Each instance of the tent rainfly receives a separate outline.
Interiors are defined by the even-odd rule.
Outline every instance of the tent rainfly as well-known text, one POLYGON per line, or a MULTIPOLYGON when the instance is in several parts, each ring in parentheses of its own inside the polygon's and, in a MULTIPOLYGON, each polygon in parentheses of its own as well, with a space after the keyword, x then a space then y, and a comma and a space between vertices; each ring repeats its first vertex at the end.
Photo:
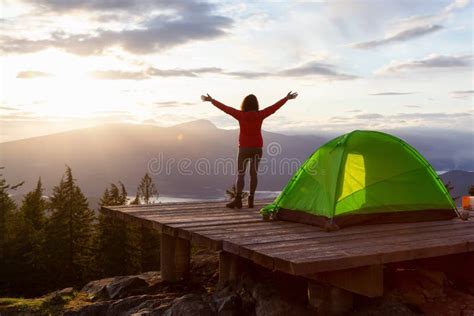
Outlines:
POLYGON ((261 215, 276 214, 277 219, 293 221, 322 226, 329 230, 361 223, 385 223, 441 220, 456 217, 456 208, 449 193, 429 163, 412 147, 403 141, 391 135, 374 131, 361 131, 357 130, 333 139, 316 150, 299 169, 273 203, 261 209, 261 215))

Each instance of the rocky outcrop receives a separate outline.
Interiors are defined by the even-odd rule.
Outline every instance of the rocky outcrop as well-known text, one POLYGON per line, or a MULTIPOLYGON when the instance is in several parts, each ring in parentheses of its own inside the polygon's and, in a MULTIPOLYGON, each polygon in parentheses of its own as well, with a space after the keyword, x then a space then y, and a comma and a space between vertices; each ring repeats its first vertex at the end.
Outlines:
POLYGON ((88 296, 89 303, 77 308, 70 309, 63 314, 67 316, 89 316, 102 315, 106 316, 139 315, 186 316, 188 315, 207 316, 215 315, 222 316, 255 315, 255 316, 280 315, 290 316, 295 315, 305 315, 309 313, 304 304, 300 304, 294 301, 292 295, 286 296, 281 294, 278 289, 281 286, 270 279, 261 282, 249 275, 243 275, 239 283, 225 286, 212 293, 201 287, 190 284, 169 284, 160 280, 158 271, 139 275, 110 278, 94 281, 89 283, 81 289, 80 293, 88 296), (192 293, 182 295, 182 293, 188 291, 192 293))
MULTIPOLYGON (((281 315, 286 316, 299 315, 314 315, 307 307, 307 284, 305 279, 270 271, 254 266, 239 273, 237 280, 221 284, 216 289, 217 279, 217 258, 205 253, 202 260, 193 264, 190 281, 175 283, 168 283, 161 280, 159 272, 151 272, 130 276, 123 276, 92 281, 78 291, 71 288, 55 291, 36 300, 44 306, 29 310, 24 307, 0 306, 0 315, 22 315, 113 316, 127 315, 142 316, 148 315, 155 316, 207 315, 224 316, 246 315, 251 316, 281 315)), ((385 315, 397 316, 426 314, 431 315, 474 315, 474 296, 469 291, 474 284, 471 270, 463 270, 456 266, 447 270, 448 263, 428 260, 428 262, 409 263, 401 265, 386 265, 385 270, 385 295, 380 298, 364 298, 358 295, 354 300, 354 308, 349 315, 362 316, 385 315)))

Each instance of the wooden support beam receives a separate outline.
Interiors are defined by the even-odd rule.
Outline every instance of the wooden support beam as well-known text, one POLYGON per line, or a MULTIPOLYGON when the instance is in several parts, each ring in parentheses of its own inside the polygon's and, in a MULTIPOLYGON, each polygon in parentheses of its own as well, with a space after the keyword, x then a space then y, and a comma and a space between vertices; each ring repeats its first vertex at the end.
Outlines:
POLYGON ((190 241, 164 234, 161 234, 161 255, 160 259, 161 267, 161 277, 163 281, 176 282, 188 278, 190 265, 190 241))
POLYGON ((318 315, 346 315, 353 307, 353 295, 352 293, 338 288, 309 281, 308 284, 308 303, 310 308, 316 310, 318 315))
POLYGON ((219 276, 218 287, 224 287, 230 283, 238 282, 240 276, 248 269, 252 269, 249 265, 248 261, 239 257, 236 255, 223 251, 219 252, 219 276))
POLYGON ((358 294, 370 297, 378 297, 383 295, 383 265, 370 265, 372 266, 367 266, 349 269, 327 272, 306 276, 308 278, 313 280, 358 294))

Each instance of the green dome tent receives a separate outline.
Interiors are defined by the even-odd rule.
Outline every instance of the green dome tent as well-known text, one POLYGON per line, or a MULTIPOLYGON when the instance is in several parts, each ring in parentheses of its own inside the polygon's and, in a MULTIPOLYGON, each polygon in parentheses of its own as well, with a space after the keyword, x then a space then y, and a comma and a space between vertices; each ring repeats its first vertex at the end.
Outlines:
POLYGON ((314 152, 300 168, 274 202, 261 210, 262 215, 275 213, 278 219, 300 222, 319 225, 329 229, 361 223, 386 223, 449 219, 456 216, 456 210, 453 201, 444 185, 428 162, 412 147, 398 138, 384 133, 372 131, 354 131, 329 141, 314 152))

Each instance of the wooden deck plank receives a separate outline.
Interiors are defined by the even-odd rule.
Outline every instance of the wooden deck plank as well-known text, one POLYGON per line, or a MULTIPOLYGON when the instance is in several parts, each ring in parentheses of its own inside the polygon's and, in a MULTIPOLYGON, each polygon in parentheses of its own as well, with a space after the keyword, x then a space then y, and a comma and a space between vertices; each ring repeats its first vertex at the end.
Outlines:
POLYGON ((274 269, 281 270, 285 270, 298 275, 321 271, 325 271, 336 270, 343 266, 350 268, 365 265, 379 264, 423 258, 445 255, 467 251, 467 244, 468 240, 474 240, 474 235, 466 235, 473 230, 469 229, 459 233, 460 236, 453 235, 449 238, 433 240, 431 236, 426 239, 410 239, 409 240, 383 244, 379 244, 368 251, 367 247, 359 246, 360 247, 339 249, 336 246, 331 249, 327 248, 319 253, 301 257, 297 254, 289 252, 271 256, 274 260, 274 269), (452 249, 448 248, 452 245, 452 249))
MULTIPOLYGON (((246 213, 255 213, 255 211, 251 209, 239 209, 235 210, 227 208, 223 205, 217 206, 210 206, 206 208, 185 208, 167 209, 163 210, 158 208, 152 208, 144 210, 134 210, 122 211, 123 213, 132 214, 135 216, 142 216, 154 214, 165 215, 172 215, 181 216, 187 214, 204 214, 218 212, 226 212, 231 213, 235 212, 246 213)), ((257 205, 255 206, 258 210, 260 206, 264 206, 263 205, 257 205)))
POLYGON ((193 223, 210 221, 230 219, 245 219, 249 218, 256 219, 261 221, 260 217, 253 215, 245 215, 247 214, 235 215, 232 214, 228 215, 211 215, 205 216, 201 216, 197 217, 195 216, 187 216, 179 217, 169 216, 163 217, 157 216, 153 216, 141 217, 144 219, 154 221, 158 221, 165 225, 170 225, 184 223, 193 223))
MULTIPOLYGON (((296 233, 293 235, 289 235, 282 239, 278 238, 278 236, 269 236, 260 234, 255 236, 241 239, 235 238, 235 240, 228 238, 224 238, 224 244, 229 245, 231 247, 238 245, 246 250, 253 250, 269 248, 287 247, 291 247, 295 245, 302 245, 302 243, 316 239, 324 241, 326 239, 331 242, 336 240, 339 241, 347 239, 353 240, 355 238, 366 238, 380 236, 402 232, 416 231, 422 227, 427 228, 432 227, 434 228, 442 226, 446 226, 446 223, 441 222, 430 222, 418 223, 422 225, 415 226, 407 224, 399 225, 390 227, 368 226, 363 227, 364 229, 349 229, 346 231, 330 232, 330 233, 316 229, 310 229, 307 231, 312 231, 301 235, 296 233), (286 242, 286 244, 282 246, 281 242, 286 242)), ((312 227, 308 225, 302 225, 302 227, 312 227)))
MULTIPOLYGON (((199 209, 203 210, 207 210, 215 208, 226 208, 225 205, 228 201, 215 201, 211 202, 207 201, 208 202, 199 202, 171 203, 155 204, 127 206, 113 206, 109 207, 105 206, 103 207, 110 210, 116 210, 122 212, 137 212, 135 213, 157 210, 165 212, 167 211, 182 210, 195 210, 199 209)), ((256 201, 254 209, 258 209, 270 203, 271 199, 266 201, 256 201)))
POLYGON ((450 229, 435 231, 423 231, 416 234, 401 234, 395 238, 390 236, 380 237, 376 239, 362 239, 344 243, 338 240, 330 241, 313 241, 310 243, 304 243, 294 246, 277 248, 277 247, 261 249, 257 249, 256 253, 263 254, 272 257, 280 257, 291 258, 292 261, 305 261, 309 258, 323 258, 327 256, 331 256, 335 252, 340 252, 342 253, 348 249, 359 249, 366 252, 375 252, 377 247, 388 247, 398 243, 411 242, 416 242, 424 240, 436 240, 460 235, 461 237, 465 234, 469 235, 470 231, 474 231, 471 227, 466 227, 453 231, 450 229), (318 252, 310 251, 312 249, 318 252))
POLYGON ((163 225, 162 231, 163 233, 172 234, 177 236, 180 230, 199 227, 206 226, 210 224, 216 225, 227 224, 238 224, 247 223, 247 224, 259 222, 261 221, 261 219, 249 218, 239 219, 232 218, 225 220, 219 220, 199 222, 191 222, 179 223, 163 225))
POLYGON ((294 239, 278 240, 273 241, 269 240, 264 237, 250 238, 247 244, 241 240, 236 241, 242 247, 249 250, 257 251, 269 249, 277 253, 287 251, 285 250, 293 251, 295 247, 299 248, 306 249, 315 245, 320 249, 327 244, 331 245, 337 243, 342 247, 353 247, 361 244, 361 242, 380 242, 385 243, 389 240, 397 239, 405 236, 410 239, 417 239, 421 234, 432 233, 436 233, 448 230, 448 232, 460 225, 464 228, 470 228, 474 230, 474 223, 469 225, 461 222, 453 222, 447 223, 439 222, 428 226, 424 226, 422 230, 411 227, 407 227, 402 229, 392 230, 380 230, 371 232, 355 233, 349 233, 336 235, 331 235, 331 233, 323 233, 315 232, 301 236, 297 234, 294 235, 294 239))
POLYGON ((178 235, 182 238, 186 238, 191 239, 192 234, 200 234, 204 236, 212 237, 212 235, 225 233, 240 232, 258 232, 263 230, 267 231, 271 231, 285 227, 291 228, 300 226, 300 224, 284 222, 286 223, 282 224, 275 225, 265 221, 259 220, 257 221, 248 223, 226 224, 209 225, 193 227, 189 227, 184 229, 178 228, 178 235))
MULTIPOLYGON (((205 209, 192 209, 172 210, 163 212, 160 210, 155 209, 146 211, 134 212, 125 212, 126 214, 138 217, 161 216, 165 217, 168 216, 174 216, 178 217, 183 216, 205 216, 209 214, 217 214, 221 213, 234 214, 239 214, 234 211, 224 207, 215 207, 217 208, 205 209)), ((245 214, 245 213, 249 214, 258 215, 253 212, 249 212, 248 210, 241 210, 240 213, 245 214)))
MULTIPOLYGON (((194 242, 205 245, 208 244, 212 244, 219 240, 220 249, 222 247, 222 243, 226 240, 231 238, 235 238, 239 239, 246 236, 254 236, 257 234, 263 235, 264 234, 268 234, 279 235, 281 238, 287 234, 293 233, 294 228, 275 227, 263 233, 258 230, 244 231, 237 231, 231 233, 227 232, 223 234, 211 234, 191 233, 191 240, 194 242)), ((304 230, 308 231, 311 230, 311 227, 300 227, 299 230, 304 230)))
MULTIPOLYGON (((391 246, 391 253, 376 253, 375 256, 365 253, 354 253, 350 252, 346 253, 351 255, 350 260, 342 260, 339 258, 327 258, 323 261, 316 262, 312 261, 297 263, 290 263, 291 267, 290 270, 296 275, 303 275, 316 272, 331 271, 374 264, 380 264, 418 259, 423 258, 427 258, 467 252, 466 240, 455 242, 446 240, 441 242, 426 240, 426 241, 414 243, 412 242, 391 246), (316 267, 311 265, 316 263, 316 267), (392 255, 396 258, 391 258, 392 255)), ((287 269, 288 261, 277 260, 275 264, 275 269, 283 271, 287 269)), ((474 234, 469 237, 474 239, 474 234)))
POLYGON ((190 231, 197 233, 205 234, 209 233, 210 234, 217 232, 215 231, 221 231, 223 232, 230 231, 228 232, 235 231, 259 230, 262 231, 263 228, 267 229, 280 228, 284 228, 303 227, 301 226, 307 227, 307 225, 302 225, 298 223, 284 222, 282 221, 271 223, 270 222, 261 220, 261 221, 255 223, 251 225, 235 224, 229 225, 209 226, 205 226, 193 229, 194 228, 190 228, 190 231))

